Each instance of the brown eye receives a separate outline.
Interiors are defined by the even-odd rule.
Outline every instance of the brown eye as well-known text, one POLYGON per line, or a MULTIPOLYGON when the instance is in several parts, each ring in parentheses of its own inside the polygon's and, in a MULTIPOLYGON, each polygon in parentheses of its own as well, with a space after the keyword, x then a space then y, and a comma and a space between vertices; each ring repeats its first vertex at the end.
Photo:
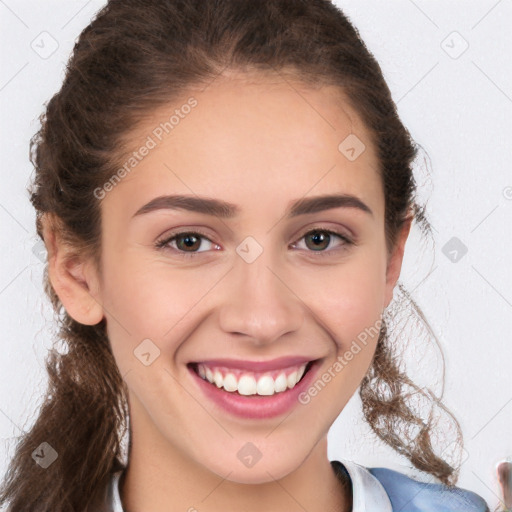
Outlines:
POLYGON ((179 250, 183 250, 188 252, 188 248, 189 249, 194 252, 200 247, 201 243, 201 238, 203 237, 198 237, 191 233, 192 234, 180 234, 175 237, 176 243, 179 250))
MULTIPOLYGON (((349 245, 355 245, 355 243, 345 235, 326 229, 313 229, 304 234, 300 240, 304 239, 307 252, 318 253, 319 256, 328 255, 339 250, 347 249, 349 245), (332 247, 333 244, 336 239, 342 242, 332 247)), ((296 243, 292 246, 297 247, 299 243, 296 243)))
POLYGON ((183 232, 174 233, 155 243, 156 249, 169 250, 184 256, 193 256, 196 254, 206 252, 212 248, 207 246, 205 250, 198 250, 204 241, 212 245, 216 245, 204 235, 197 232, 181 231, 183 232))
POLYGON ((320 231, 315 231, 305 236, 306 244, 307 247, 313 250, 320 250, 324 249, 328 247, 331 240, 331 235, 328 233, 320 231), (308 240, 312 241, 308 244, 308 240))

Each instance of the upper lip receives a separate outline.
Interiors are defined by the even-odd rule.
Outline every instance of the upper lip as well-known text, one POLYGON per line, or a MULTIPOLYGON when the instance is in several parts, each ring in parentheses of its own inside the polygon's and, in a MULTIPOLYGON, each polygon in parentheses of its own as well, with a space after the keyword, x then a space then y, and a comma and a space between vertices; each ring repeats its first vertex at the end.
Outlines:
POLYGON ((283 369, 293 366, 299 366, 315 360, 315 358, 299 356, 287 356, 285 357, 277 358, 272 360, 262 361, 241 360, 229 359, 212 359, 197 361, 195 361, 195 364, 204 364, 208 366, 212 366, 255 371, 269 371, 283 369))

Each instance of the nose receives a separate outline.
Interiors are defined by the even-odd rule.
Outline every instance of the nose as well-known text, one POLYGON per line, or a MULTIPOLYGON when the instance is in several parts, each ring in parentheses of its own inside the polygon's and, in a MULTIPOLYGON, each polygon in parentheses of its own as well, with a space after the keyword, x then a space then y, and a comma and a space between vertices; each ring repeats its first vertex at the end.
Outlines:
POLYGON ((274 342, 286 334, 298 331, 303 323, 305 305, 293 291, 293 283, 288 272, 275 270, 276 266, 265 250, 259 257, 251 263, 246 262, 243 258, 237 258, 232 269, 226 277, 225 293, 219 315, 220 329, 229 334, 245 335, 254 345, 266 345, 274 342))

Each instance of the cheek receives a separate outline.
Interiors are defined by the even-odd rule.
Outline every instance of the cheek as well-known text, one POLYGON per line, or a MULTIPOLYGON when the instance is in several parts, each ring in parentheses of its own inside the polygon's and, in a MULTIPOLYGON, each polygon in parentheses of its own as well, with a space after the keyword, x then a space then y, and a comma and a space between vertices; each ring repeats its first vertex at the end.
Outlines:
POLYGON ((332 351, 316 379, 300 398, 302 403, 323 412, 326 425, 331 425, 357 390, 371 363, 379 337, 381 324, 382 302, 385 291, 385 264, 369 252, 366 257, 326 272, 324 276, 315 275, 315 287, 309 287, 308 304, 313 311, 317 322, 325 329, 332 338, 332 351))
POLYGON ((115 265, 105 265, 103 294, 108 335, 119 366, 126 372, 134 363, 134 351, 145 340, 149 339, 163 351, 173 352, 187 336, 186 328, 201 300, 219 279, 212 273, 202 273, 199 280, 193 270, 174 269, 170 266, 159 261, 148 261, 144 263, 129 254, 123 258, 116 259, 115 265))
POLYGON ((385 258, 380 256, 381 252, 369 248, 357 253, 356 257, 348 259, 340 264, 323 269, 314 273, 314 280, 312 275, 301 276, 300 287, 296 294, 307 298, 306 303, 314 312, 319 322, 326 327, 336 343, 338 351, 345 351, 350 345, 351 341, 376 324, 382 312, 382 305, 385 292, 385 258))

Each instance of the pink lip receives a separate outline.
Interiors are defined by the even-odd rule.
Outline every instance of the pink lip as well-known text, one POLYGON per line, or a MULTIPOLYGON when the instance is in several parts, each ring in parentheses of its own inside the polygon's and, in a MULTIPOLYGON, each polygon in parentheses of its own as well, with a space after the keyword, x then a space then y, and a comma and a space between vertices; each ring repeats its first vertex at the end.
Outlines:
POLYGON ((287 368, 291 366, 300 366, 316 359, 312 357, 288 356, 266 361, 255 361, 226 359, 216 359, 197 361, 195 362, 199 364, 201 363, 211 367, 222 367, 252 371, 258 372, 278 370, 287 368))
MULTIPOLYGON (((201 378, 194 370, 195 365, 188 365, 189 370, 196 384, 207 399, 211 401, 223 411, 239 418, 256 419, 264 419, 276 417, 287 413, 292 409, 300 405, 299 395, 309 388, 318 372, 321 361, 301 358, 285 358, 261 363, 264 367, 263 370, 281 368, 294 365, 296 360, 300 363, 311 362, 310 368, 294 388, 268 396, 253 395, 249 396, 240 395, 236 392, 230 393, 201 378)), ((203 363, 221 363, 225 367, 227 362, 232 363, 232 367, 239 368, 242 361, 224 360, 208 360, 203 363)), ((254 362, 250 362, 250 368, 254 369, 254 362)))

